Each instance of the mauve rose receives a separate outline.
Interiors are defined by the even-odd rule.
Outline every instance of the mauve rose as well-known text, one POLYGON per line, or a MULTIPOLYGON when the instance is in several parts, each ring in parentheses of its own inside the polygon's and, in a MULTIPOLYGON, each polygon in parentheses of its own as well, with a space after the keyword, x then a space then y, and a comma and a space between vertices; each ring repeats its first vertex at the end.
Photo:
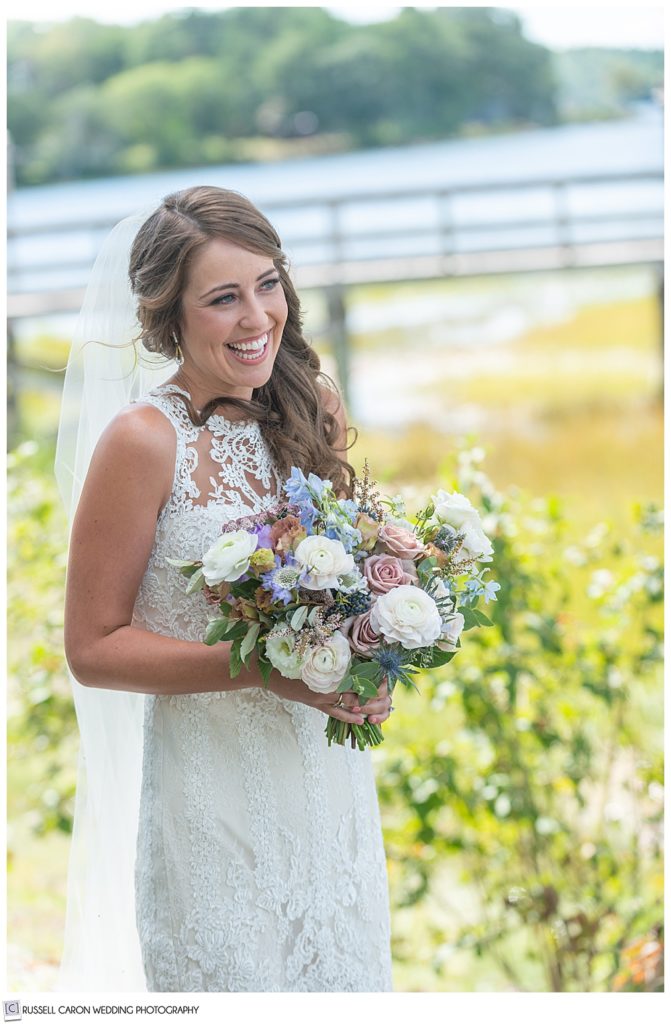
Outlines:
POLYGON ((425 553, 425 548, 413 532, 403 527, 386 522, 379 530, 378 541, 390 554, 402 559, 419 560, 425 553))
POLYGON ((380 635, 375 632, 370 623, 370 610, 362 614, 346 620, 341 628, 347 637, 351 648, 355 653, 365 656, 380 645, 380 635))
POLYGON ((410 568, 406 568, 399 558, 385 554, 371 556, 365 559, 363 566, 364 575, 368 582, 370 590, 375 594, 387 593, 391 590, 401 585, 411 585, 417 581, 417 574, 411 562, 406 563, 410 568))

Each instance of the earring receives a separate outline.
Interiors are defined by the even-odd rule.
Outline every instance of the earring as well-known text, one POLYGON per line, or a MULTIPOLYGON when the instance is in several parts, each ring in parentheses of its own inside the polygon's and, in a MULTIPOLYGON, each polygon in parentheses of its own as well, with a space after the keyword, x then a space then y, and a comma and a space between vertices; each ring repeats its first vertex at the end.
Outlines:
POLYGON ((175 332, 172 332, 172 339, 174 343, 175 347, 175 357, 180 366, 183 362, 183 355, 180 344, 175 332))

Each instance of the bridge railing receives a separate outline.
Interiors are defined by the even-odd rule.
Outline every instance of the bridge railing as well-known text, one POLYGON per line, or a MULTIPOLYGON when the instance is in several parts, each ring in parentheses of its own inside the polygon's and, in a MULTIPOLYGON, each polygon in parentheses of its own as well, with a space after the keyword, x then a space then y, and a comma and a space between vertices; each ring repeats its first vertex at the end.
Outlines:
MULTIPOLYGON (((534 178, 467 183, 428 189, 362 191, 262 203, 262 208, 278 228, 300 284, 320 286, 365 281, 369 271, 375 281, 387 270, 392 280, 398 279, 398 264, 407 263, 409 277, 440 273, 477 273, 478 257, 498 253, 517 254, 512 269, 520 267, 520 254, 561 250, 562 266, 578 261, 580 250, 590 246, 628 246, 640 242, 649 253, 657 252, 650 243, 661 242, 663 226, 663 178, 660 171, 639 171, 561 178, 534 178), (634 188, 628 202, 626 191, 634 188)), ((12 225, 10 204, 8 243, 9 316, 22 316, 45 312, 51 297, 55 311, 78 306, 77 299, 102 238, 118 218, 73 219, 44 224, 12 225)), ((487 259, 482 260, 483 273, 487 273, 487 259)))
MULTIPOLYGON (((282 236, 298 288, 325 289, 329 322, 323 332, 330 337, 344 394, 348 393, 349 367, 346 296, 349 285, 398 281, 644 263, 661 265, 663 257, 663 176, 660 170, 583 175, 469 182, 439 187, 370 190, 258 203, 282 236)), ((47 224, 13 224, 10 202, 7 258, 9 335, 12 339, 12 320, 72 312, 80 307, 87 275, 102 239, 119 217, 56 220, 47 224)))

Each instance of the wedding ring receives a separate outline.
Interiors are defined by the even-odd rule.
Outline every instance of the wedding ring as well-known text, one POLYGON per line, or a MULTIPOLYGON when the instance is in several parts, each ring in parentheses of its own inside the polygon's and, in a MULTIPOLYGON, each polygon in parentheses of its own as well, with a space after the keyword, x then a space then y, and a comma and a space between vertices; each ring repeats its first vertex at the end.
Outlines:
POLYGON ((337 702, 332 705, 335 708, 340 708, 345 707, 343 699, 343 695, 341 694, 337 702))
POLYGON ((390 705, 389 710, 390 713, 394 711, 395 709, 396 708, 392 705, 390 705))

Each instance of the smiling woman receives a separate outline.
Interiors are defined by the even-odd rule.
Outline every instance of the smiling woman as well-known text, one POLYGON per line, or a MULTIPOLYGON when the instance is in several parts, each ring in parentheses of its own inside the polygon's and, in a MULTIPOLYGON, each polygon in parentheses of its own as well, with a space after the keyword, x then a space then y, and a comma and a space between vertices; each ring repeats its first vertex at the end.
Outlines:
MULTIPOLYGON (((70 872, 70 900, 62 980, 64 987, 110 991, 372 991, 391 988, 387 883, 375 786, 368 752, 326 746, 324 714, 362 725, 365 714, 386 720, 391 705, 385 684, 362 708, 351 691, 339 700, 272 671, 266 687, 257 668, 230 677, 230 643, 203 644, 210 610, 202 594, 190 595, 174 560, 200 560, 230 521, 274 507, 291 466, 329 478, 345 492, 350 480, 343 409, 336 392, 320 375, 319 360, 302 335, 299 304, 275 230, 248 199, 223 189, 198 187, 169 196, 136 233, 128 267, 139 318, 131 334, 175 369, 167 382, 138 394, 109 421, 93 453, 73 523, 66 598, 65 647, 73 678, 83 753, 70 872), (139 695, 144 722, 135 747, 133 725, 139 695)), ((118 378, 107 369, 96 383, 101 398, 118 378)), ((84 402, 80 438, 89 438, 88 419, 98 411, 84 402)), ((108 347, 124 348, 117 336, 108 347)))

